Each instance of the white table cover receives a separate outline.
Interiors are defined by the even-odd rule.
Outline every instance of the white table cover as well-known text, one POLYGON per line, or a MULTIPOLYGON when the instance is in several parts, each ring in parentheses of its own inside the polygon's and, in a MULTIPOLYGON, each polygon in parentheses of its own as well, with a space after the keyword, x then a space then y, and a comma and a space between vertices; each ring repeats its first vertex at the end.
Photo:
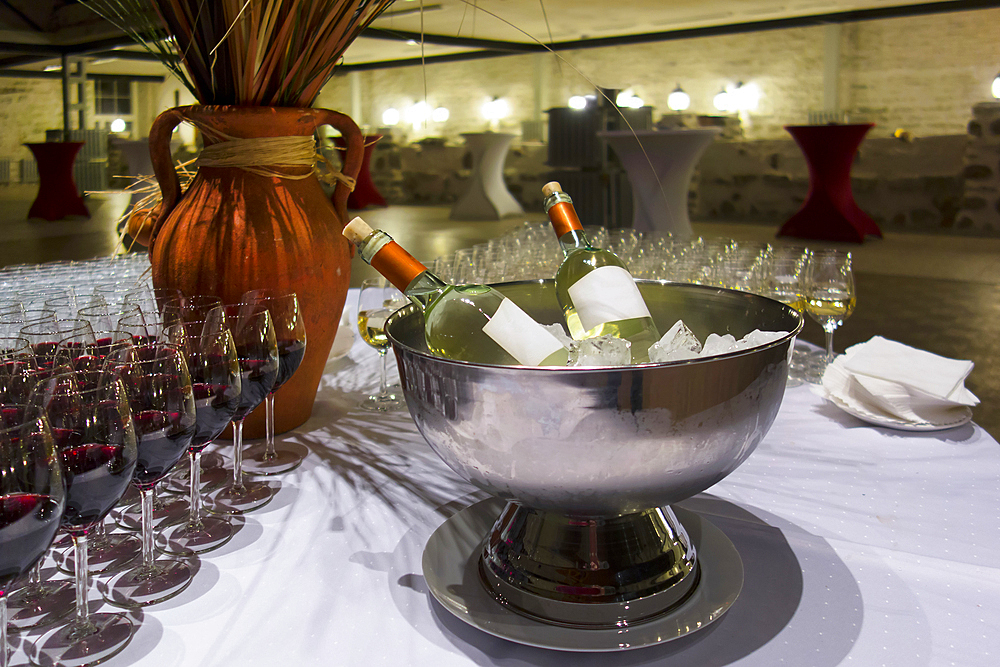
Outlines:
MULTIPOLYGON (((678 641, 616 654, 565 653, 527 647, 489 636, 453 617, 430 598, 420 566, 425 540, 449 516, 484 496, 451 472, 425 443, 405 411, 379 415, 363 412, 356 405, 377 383, 377 356, 358 339, 347 357, 329 361, 311 420, 285 437, 307 444, 313 452, 301 467, 283 477, 281 490, 268 506, 246 516, 246 525, 228 545, 203 557, 195 581, 181 596, 134 615, 140 627, 132 643, 107 666, 310 665, 364 666, 691 665, 831 666, 836 665, 1000 665, 1000 489, 1000 450, 996 441, 974 424, 928 435, 870 427, 824 402, 805 386, 789 389, 773 427, 748 461, 721 483, 683 505, 706 514, 737 545, 747 578, 738 601, 718 623, 678 641)), ((17 650, 12 664, 24 664, 24 652, 17 650)))

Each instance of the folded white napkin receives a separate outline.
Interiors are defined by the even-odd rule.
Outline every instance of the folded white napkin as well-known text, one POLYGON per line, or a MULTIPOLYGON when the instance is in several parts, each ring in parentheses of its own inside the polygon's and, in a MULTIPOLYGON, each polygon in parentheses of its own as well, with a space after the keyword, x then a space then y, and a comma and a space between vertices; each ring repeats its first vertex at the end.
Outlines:
MULTIPOLYGON (((908 389, 942 400, 969 399, 965 394, 964 382, 972 370, 974 365, 971 361, 950 359, 894 341, 876 335, 867 342, 852 346, 845 351, 845 367, 849 372, 900 384, 908 389)), ((962 404, 975 406, 979 400, 972 397, 975 402, 962 404)))
POLYGON ((951 424, 971 407, 980 402, 963 384, 972 368, 973 362, 949 359, 876 336, 868 342, 853 346, 829 365, 823 379, 823 393, 833 402, 854 412, 915 424, 951 424))

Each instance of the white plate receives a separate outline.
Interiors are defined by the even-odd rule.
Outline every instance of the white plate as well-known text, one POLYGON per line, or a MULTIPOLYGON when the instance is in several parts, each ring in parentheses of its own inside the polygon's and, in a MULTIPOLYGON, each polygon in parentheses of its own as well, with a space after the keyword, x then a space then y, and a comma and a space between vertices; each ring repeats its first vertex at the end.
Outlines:
POLYGON ((601 629, 576 629, 549 624, 522 616, 496 601, 480 581, 478 562, 484 541, 505 504, 497 499, 488 499, 477 503, 451 517, 432 534, 423 552, 422 567, 425 579, 432 594, 447 610, 463 621, 489 634, 521 644, 557 650, 587 652, 606 652, 633 649, 673 640, 702 628, 719 618, 735 601, 743 585, 743 566, 735 547, 722 531, 696 513, 673 507, 678 518, 687 529, 697 550, 701 578, 693 594, 680 606, 653 620, 627 628, 601 629))
POLYGON ((346 356, 352 348, 354 341, 354 327, 341 321, 339 326, 329 355, 327 360, 334 360, 346 356))
POLYGON ((927 432, 944 430, 958 427, 969 423, 972 419, 972 409, 965 407, 956 409, 956 419, 945 422, 912 422, 875 413, 848 404, 834 395, 827 393, 826 398, 832 403, 845 412, 869 424, 898 430, 920 432, 927 432))

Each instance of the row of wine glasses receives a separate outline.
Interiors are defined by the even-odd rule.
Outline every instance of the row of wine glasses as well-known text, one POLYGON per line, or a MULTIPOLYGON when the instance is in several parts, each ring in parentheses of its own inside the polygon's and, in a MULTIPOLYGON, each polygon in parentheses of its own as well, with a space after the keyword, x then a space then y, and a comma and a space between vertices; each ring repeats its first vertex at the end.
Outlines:
MULTIPOLYGON (((152 314, 123 303, 116 310, 88 304, 90 320, 72 322, 45 316, 36 327, 20 322, 32 340, 17 338, 4 347, 0 378, 3 403, 22 398, 30 385, 47 386, 42 395, 49 419, 57 426, 50 432, 68 497, 58 519, 74 541, 77 612, 74 622, 46 633, 31 649, 41 661, 85 665, 107 658, 122 649, 132 635, 131 621, 121 614, 89 614, 87 595, 89 589, 88 536, 100 525, 133 480, 141 495, 142 560, 138 566, 118 574, 108 582, 106 600, 120 607, 141 607, 170 598, 186 588, 198 563, 190 556, 223 545, 228 538, 185 542, 181 529, 160 537, 158 543, 188 558, 157 558, 153 547, 152 490, 187 451, 199 452, 234 419, 236 469, 231 483, 213 501, 213 510, 225 513, 245 512, 269 501, 277 484, 246 481, 240 469, 242 419, 262 402, 273 404, 273 392, 294 373, 306 349, 304 327, 294 295, 247 294, 243 304, 170 312, 169 305, 152 314), (95 334, 89 322, 99 319, 109 328, 116 314, 119 328, 95 334), (184 321, 185 316, 201 316, 205 319, 184 321), (259 487, 264 487, 266 498, 261 501, 259 487), (272 310, 286 313, 272 319, 272 310), (230 326, 221 326, 228 314, 230 326)), ((273 417, 269 417, 269 439, 260 452, 265 474, 274 474, 298 465, 293 450, 280 457, 273 441, 273 417)), ((189 520, 177 525, 182 529, 205 529, 198 500, 193 501, 189 520)), ((28 568, 3 565, 3 590, 28 568)), ((200 500, 197 457, 193 455, 191 497, 200 500)), ((0 544, 7 544, 5 526, 9 523, 6 500, 0 528, 0 544)), ((24 459, 5 447, 4 455, 24 459)), ((212 517, 216 523, 226 523, 223 517, 212 517)))

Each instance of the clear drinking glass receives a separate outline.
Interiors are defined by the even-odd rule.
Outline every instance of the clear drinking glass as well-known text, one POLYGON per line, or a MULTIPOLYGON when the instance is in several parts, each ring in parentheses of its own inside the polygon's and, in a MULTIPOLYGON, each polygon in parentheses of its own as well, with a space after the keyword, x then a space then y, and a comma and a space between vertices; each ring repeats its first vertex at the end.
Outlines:
POLYGON ((370 395, 359 404, 362 409, 381 412, 398 408, 404 404, 400 397, 389 390, 387 380, 387 354, 390 344, 384 330, 385 322, 398 306, 392 306, 392 296, 394 291, 399 293, 382 277, 365 280, 362 284, 359 296, 357 321, 360 334, 365 343, 376 350, 379 356, 380 374, 379 393, 370 395))

